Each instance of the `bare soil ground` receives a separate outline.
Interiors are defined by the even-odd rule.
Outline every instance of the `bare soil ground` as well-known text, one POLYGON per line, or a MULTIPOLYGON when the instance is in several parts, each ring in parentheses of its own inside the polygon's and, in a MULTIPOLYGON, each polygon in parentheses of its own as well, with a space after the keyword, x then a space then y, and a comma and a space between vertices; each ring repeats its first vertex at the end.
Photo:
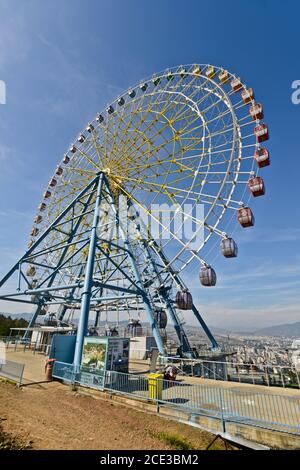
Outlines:
MULTIPOLYGON (((107 450, 117 449, 121 450, 182 449, 204 450, 214 438, 212 434, 172 421, 152 415, 118 404, 109 401, 101 400, 72 391, 68 386, 55 382, 18 388, 14 385, 0 380, 0 437, 0 448, 42 449, 107 450)), ((226 449, 221 440, 214 444, 214 449, 226 449)))

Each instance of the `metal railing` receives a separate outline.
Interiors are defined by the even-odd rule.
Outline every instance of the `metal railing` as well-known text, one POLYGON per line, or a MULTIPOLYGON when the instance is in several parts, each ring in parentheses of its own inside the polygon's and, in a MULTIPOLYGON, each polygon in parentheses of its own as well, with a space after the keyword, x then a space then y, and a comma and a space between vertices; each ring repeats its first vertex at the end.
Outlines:
POLYGON ((7 349, 15 352, 19 351, 23 352, 30 351, 34 353, 40 353, 44 355, 48 355, 52 344, 45 343, 41 343, 39 340, 33 341, 30 339, 25 339, 19 336, 10 336, 8 337, 0 337, 0 340, 4 342, 7 349))
POLYGON ((197 414, 215 418, 221 420, 225 429, 225 422, 241 423, 294 434, 300 434, 300 396, 287 396, 275 394, 244 391, 239 388, 233 388, 217 387, 178 381, 172 382, 160 379, 150 382, 149 378, 143 375, 128 374, 111 371, 107 371, 101 375, 96 372, 81 372, 74 374, 72 365, 60 362, 55 362, 53 376, 69 383, 78 384, 135 398, 153 402, 160 406, 169 406, 197 414))
POLYGON ((187 359, 172 356, 164 359, 175 364, 179 369, 181 375, 189 376, 202 377, 208 379, 228 381, 243 383, 251 383, 255 385, 278 386, 300 389, 300 372, 295 369, 295 367, 271 364, 244 364, 232 362, 218 361, 214 361, 202 359, 187 359))
MULTIPOLYGON (((300 372, 293 367, 287 365, 263 364, 244 364, 232 362, 216 361, 201 359, 187 359, 174 356, 163 358, 162 366, 167 361, 175 364, 179 369, 180 375, 195 377, 202 377, 208 379, 228 381, 243 383, 250 383, 256 385, 260 385, 300 389, 300 372)), ((30 351, 41 354, 48 355, 51 347, 49 344, 43 344, 38 341, 25 340, 21 337, 10 336, 12 337, 0 337, 1 341, 5 342, 7 348, 13 351, 30 351)), ((131 354, 130 359, 131 364, 133 364, 141 359, 131 354)), ((150 358, 150 351, 145 351, 144 357, 150 358)), ((132 350, 132 352, 141 353, 141 350, 132 350)))
POLYGON ((16 382, 19 387, 22 383, 23 376, 25 365, 23 364, 8 360, 5 360, 5 363, 0 363, 0 376, 13 381, 16 382))

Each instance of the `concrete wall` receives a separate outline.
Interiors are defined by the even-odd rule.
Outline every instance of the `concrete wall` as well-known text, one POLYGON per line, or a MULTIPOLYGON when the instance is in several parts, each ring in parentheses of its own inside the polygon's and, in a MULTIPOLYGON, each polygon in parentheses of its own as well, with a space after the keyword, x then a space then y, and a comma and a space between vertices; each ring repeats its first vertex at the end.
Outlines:
POLYGON ((136 359, 141 360, 147 359, 152 348, 157 348, 155 340, 153 336, 138 336, 130 338, 130 360, 136 359))

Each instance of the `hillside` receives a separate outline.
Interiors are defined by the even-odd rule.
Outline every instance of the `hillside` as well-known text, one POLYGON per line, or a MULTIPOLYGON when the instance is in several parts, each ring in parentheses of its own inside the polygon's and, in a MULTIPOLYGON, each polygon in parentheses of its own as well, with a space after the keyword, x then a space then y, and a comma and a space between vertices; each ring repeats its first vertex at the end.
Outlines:
POLYGON ((276 325, 268 327, 258 330, 253 333, 254 335, 269 336, 281 336, 293 338, 299 338, 300 336, 300 322, 295 322, 297 323, 286 324, 276 325))

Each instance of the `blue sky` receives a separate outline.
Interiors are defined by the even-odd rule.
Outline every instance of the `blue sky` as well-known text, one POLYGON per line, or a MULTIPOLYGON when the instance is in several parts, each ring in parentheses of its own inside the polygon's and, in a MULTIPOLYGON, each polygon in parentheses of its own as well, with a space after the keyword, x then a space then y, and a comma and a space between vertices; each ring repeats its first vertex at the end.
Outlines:
MULTIPOLYGON (((218 275, 218 286, 212 290, 199 287, 198 274, 195 270, 189 276, 189 284, 208 324, 237 329, 249 329, 274 324, 300 320, 300 257, 299 182, 300 166, 299 143, 300 105, 291 104, 292 82, 300 78, 300 50, 299 46, 300 6, 299 1, 251 0, 205 2, 201 0, 140 2, 136 0, 87 1, 71 0, 44 2, 36 0, 0 0, 1 18, 0 41, 0 79, 5 81, 7 89, 7 103, 0 106, 0 228, 1 277, 25 249, 34 214, 50 175, 70 143, 87 122, 119 93, 142 78, 173 65, 198 62, 221 65, 238 74, 253 88, 265 108, 266 120, 270 126, 271 138, 269 145, 273 165, 264 171, 267 195, 252 203, 256 218, 255 229, 247 231, 237 228, 235 237, 239 244, 239 258, 230 261, 219 257, 215 264, 218 275)), ((1 305, 0 310, 9 310, 9 305, 1 305)))

